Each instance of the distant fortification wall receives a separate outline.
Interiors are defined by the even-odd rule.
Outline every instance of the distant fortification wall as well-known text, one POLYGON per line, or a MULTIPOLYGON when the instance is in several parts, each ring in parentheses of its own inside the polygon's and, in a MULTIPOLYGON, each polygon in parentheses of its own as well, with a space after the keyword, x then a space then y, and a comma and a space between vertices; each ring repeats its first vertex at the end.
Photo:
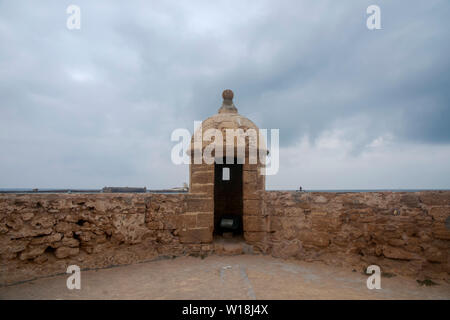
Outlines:
MULTIPOLYGON (((0 195, 0 285, 8 284, 47 275, 64 273, 69 265, 75 264, 83 268, 95 268, 140 262, 163 256, 177 256, 186 254, 203 255, 214 252, 212 233, 213 219, 209 201, 202 201, 202 196, 190 194, 4 194, 0 195)), ((254 250, 279 257, 321 261, 350 267, 361 272, 368 264, 378 264, 383 271, 416 276, 448 279, 450 272, 450 191, 405 193, 397 192, 349 193, 316 193, 267 191, 263 195, 263 206, 251 215, 244 215, 244 232, 246 241, 253 246, 254 250)))

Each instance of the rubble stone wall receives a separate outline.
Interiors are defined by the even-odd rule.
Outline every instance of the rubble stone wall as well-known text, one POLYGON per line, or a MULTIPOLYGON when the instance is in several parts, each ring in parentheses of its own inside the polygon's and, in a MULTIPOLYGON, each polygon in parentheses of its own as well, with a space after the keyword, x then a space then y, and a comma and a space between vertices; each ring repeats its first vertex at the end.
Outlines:
MULTIPOLYGON (((414 276, 449 279, 450 267, 450 191, 399 192, 336 193, 274 192, 265 192, 265 211, 263 216, 269 217, 267 227, 266 243, 271 254, 277 257, 307 260, 318 260, 333 264, 350 266, 360 273, 369 265, 375 264, 380 266, 382 271, 391 273, 414 276)), ((265 222, 262 218, 259 224, 263 228, 265 222)))
MULTIPOLYGON (((191 209, 187 206, 202 205, 195 199, 191 200, 189 194, 2 194, 0 198, 0 285, 6 284, 52 274, 64 273, 69 265, 74 264, 84 268, 95 268, 132 263, 149 260, 162 256, 175 256, 190 253, 202 254, 211 250, 211 244, 202 244, 191 238, 196 235, 185 234, 186 227, 192 227, 194 232, 206 230, 197 226, 207 223, 195 214, 185 214, 191 209)), ((206 234, 206 238, 212 241, 212 235, 206 234)))
MULTIPOLYGON (((212 234, 213 226, 213 202, 210 195, 198 193, 186 194, 0 194, 0 286, 48 275, 64 273, 69 265, 75 264, 83 268, 96 268, 147 261, 160 257, 172 257, 186 254, 205 255, 214 251, 212 234)), ((348 193, 319 193, 259 191, 254 198, 247 201, 244 208, 244 240, 253 246, 253 252, 263 252, 277 257, 319 261, 352 267, 359 271, 370 264, 377 264, 386 272, 409 275, 448 279, 450 272, 450 191, 433 191, 409 193, 395 192, 348 193)))

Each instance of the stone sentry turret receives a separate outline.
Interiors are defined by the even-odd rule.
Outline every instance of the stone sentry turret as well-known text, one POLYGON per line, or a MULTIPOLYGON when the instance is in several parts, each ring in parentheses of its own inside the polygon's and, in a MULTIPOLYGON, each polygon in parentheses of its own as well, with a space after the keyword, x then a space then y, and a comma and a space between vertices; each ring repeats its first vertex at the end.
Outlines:
MULTIPOLYGON (((262 240, 261 237, 265 237, 265 230, 260 230, 261 221, 263 213, 262 200, 265 188, 265 176, 260 173, 263 165, 259 155, 259 128, 249 119, 239 114, 237 109, 233 102, 234 94, 232 90, 227 89, 222 92, 223 101, 218 113, 204 120, 201 126, 194 134, 189 152, 191 158, 190 167, 190 199, 201 199, 202 205, 196 206, 192 213, 188 202, 188 214, 197 214, 197 220, 208 221, 209 232, 221 236, 219 225, 222 217, 232 217, 240 220, 240 227, 235 235, 243 234, 248 243, 262 240), (194 153, 199 152, 203 153, 208 145, 215 140, 202 139, 208 129, 216 129, 222 132, 223 146, 222 155, 215 150, 211 153, 214 157, 214 163, 206 163, 203 158, 200 163, 194 161, 194 153), (231 141, 227 141, 227 129, 242 129, 238 132, 245 135, 250 128, 256 132, 257 142, 257 161, 249 162, 249 137, 236 137, 231 141), (238 153, 237 144, 240 140, 245 142, 245 153, 238 153), (231 159, 225 159, 231 155, 227 153, 227 146, 234 143, 231 159), (195 143, 196 135, 197 139, 201 133, 200 139, 195 143), (221 160, 219 156, 224 156, 221 160)), ((261 154, 268 154, 264 149, 261 154)))

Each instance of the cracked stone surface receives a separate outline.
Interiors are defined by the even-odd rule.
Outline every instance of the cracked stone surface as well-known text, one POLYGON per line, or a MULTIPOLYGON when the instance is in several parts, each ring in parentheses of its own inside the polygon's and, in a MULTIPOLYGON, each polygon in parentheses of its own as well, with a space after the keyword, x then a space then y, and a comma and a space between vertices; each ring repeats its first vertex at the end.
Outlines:
POLYGON ((68 290, 65 283, 69 275, 59 275, 8 286, 0 287, 0 299, 435 299, 450 299, 450 283, 443 282, 431 287, 420 286, 415 279, 399 276, 389 278, 381 277, 381 290, 368 290, 366 284, 368 276, 351 270, 327 265, 320 262, 305 262, 294 260, 286 260, 260 255, 247 255, 221 256, 213 255, 205 258, 183 257, 104 269, 81 271, 81 290, 68 290))

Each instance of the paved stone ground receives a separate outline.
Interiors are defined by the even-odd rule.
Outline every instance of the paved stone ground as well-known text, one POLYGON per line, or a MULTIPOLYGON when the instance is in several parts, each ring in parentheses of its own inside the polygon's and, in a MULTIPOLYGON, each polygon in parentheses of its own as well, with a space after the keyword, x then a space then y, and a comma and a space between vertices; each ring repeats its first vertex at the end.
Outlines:
POLYGON ((400 277, 382 278, 381 282, 382 290, 368 290, 366 286, 367 277, 361 273, 325 265, 319 262, 314 263, 291 260, 282 260, 267 256, 257 255, 213 256, 204 258, 184 257, 111 268, 81 272, 82 290, 67 290, 66 280, 69 275, 60 275, 0 288, 0 299, 450 299, 450 284, 444 283, 430 287, 420 286, 415 279, 400 277))

